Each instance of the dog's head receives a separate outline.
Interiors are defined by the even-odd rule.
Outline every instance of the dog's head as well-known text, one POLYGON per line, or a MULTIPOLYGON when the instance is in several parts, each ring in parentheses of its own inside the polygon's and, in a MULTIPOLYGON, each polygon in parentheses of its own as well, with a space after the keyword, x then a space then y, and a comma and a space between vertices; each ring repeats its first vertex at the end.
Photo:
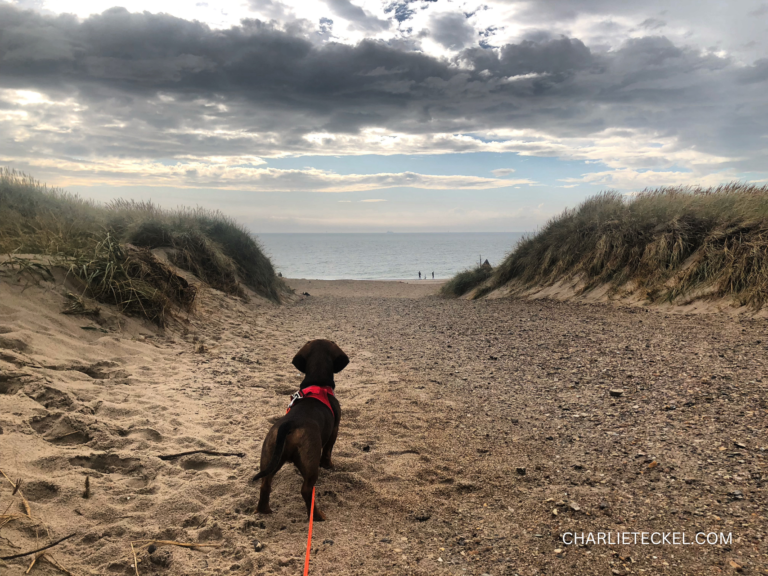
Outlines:
POLYGON ((349 362, 348 356, 332 341, 322 339, 318 339, 307 342, 298 352, 294 357, 292 363, 297 369, 308 376, 312 376, 319 379, 330 377, 332 382, 332 374, 340 372, 346 367, 349 362))

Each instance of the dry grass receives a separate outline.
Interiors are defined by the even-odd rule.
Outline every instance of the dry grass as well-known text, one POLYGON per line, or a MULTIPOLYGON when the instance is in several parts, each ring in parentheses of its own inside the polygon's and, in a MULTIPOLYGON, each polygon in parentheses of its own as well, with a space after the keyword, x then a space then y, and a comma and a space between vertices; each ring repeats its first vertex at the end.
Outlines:
POLYGON ((449 297, 458 297, 467 293, 484 282, 492 276, 493 271, 491 267, 481 265, 474 268, 463 271, 457 274, 442 286, 440 290, 441 295, 449 297))
POLYGON ((142 316, 161 326, 165 325, 167 315, 174 305, 188 312, 193 309, 197 289, 154 256, 149 250, 119 244, 108 232, 104 240, 97 243, 92 255, 76 257, 69 265, 70 273, 81 280, 88 288, 89 294, 98 301, 115 305, 119 311, 127 315, 142 316))
POLYGON ((213 287, 230 294, 242 294, 241 282, 258 293, 275 301, 279 301, 279 293, 285 288, 275 274, 273 266, 251 234, 241 226, 221 213, 198 208, 192 209, 184 208, 174 211, 163 210, 148 202, 117 200, 108 205, 110 229, 132 244, 149 248, 167 247, 173 249, 169 254, 171 261, 178 266, 190 271, 213 287))
POLYGON ((104 206, 85 200, 59 189, 50 189, 28 176, 5 168, 0 174, 0 253, 21 253, 50 255, 70 268, 70 272, 85 283, 91 296, 100 301, 117 305, 123 313, 144 316, 162 326, 172 305, 191 310, 196 290, 148 251, 155 248, 169 248, 168 256, 172 263, 193 273, 206 283, 229 294, 244 295, 243 285, 276 302, 284 286, 256 241, 244 228, 219 212, 196 209, 163 210, 150 203, 119 200, 104 206))
POLYGON ((732 297, 737 304, 760 308, 768 301, 768 187, 735 183, 714 188, 665 188, 644 191, 634 198, 627 198, 615 192, 604 192, 587 200, 575 209, 567 210, 552 220, 537 234, 523 239, 496 270, 486 292, 514 281, 523 286, 545 286, 577 277, 585 282, 584 291, 609 282, 617 287, 633 280, 651 301, 676 301, 703 290, 714 297, 732 297))

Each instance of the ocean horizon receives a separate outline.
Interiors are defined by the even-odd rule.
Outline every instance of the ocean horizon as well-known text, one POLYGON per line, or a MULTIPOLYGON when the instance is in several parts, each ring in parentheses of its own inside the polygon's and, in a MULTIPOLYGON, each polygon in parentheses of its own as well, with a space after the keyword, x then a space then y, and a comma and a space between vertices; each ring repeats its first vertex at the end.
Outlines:
POLYGON ((254 234, 275 267, 284 277, 331 280, 347 279, 360 280, 418 280, 420 271, 422 277, 446 279, 487 259, 491 265, 497 266, 526 233, 508 232, 424 233, 272 233, 254 234))

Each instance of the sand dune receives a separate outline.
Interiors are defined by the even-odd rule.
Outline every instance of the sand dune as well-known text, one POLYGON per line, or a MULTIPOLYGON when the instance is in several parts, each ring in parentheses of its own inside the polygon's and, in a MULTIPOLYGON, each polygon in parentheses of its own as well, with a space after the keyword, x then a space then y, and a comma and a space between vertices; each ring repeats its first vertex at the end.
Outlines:
MULTIPOLYGON (((301 377, 289 361, 306 339, 333 338, 349 355, 352 363, 338 376, 337 393, 342 406, 342 427, 335 455, 337 470, 321 472, 317 495, 329 520, 315 525, 311 574, 640 574, 706 574, 738 564, 751 572, 766 564, 766 484, 765 328, 763 322, 715 316, 672 317, 660 312, 551 302, 442 300, 431 295, 435 284, 288 280, 301 296, 281 307, 253 297, 249 303, 206 289, 195 316, 181 318, 163 333, 139 321, 117 317, 105 306, 102 320, 62 315, 61 286, 45 283, 27 286, 5 272, 0 281, 0 466, 13 481, 20 477, 32 518, 14 518, 0 529, 0 557, 30 550, 74 532, 75 536, 52 549, 51 556, 74 574, 135 574, 130 542, 149 539, 222 544, 216 548, 195 550, 166 546, 151 554, 139 548, 139 574, 297 574, 301 571, 307 527, 298 474, 287 466, 276 477, 271 517, 254 513, 259 491, 248 480, 258 468, 259 447, 272 419, 282 414, 301 377), (664 529, 692 532, 701 529, 734 532, 731 546, 681 547, 564 548, 558 535, 566 530, 664 529), (245 457, 194 455, 164 461, 157 456, 200 449, 245 453, 245 457), (613 387, 625 390, 619 399, 607 393, 613 387), (91 497, 82 497, 87 477, 91 497)), ((11 484, 1 477, 0 504, 11 514, 25 514, 20 494, 11 496, 11 484)), ((21 575, 31 559, 0 561, 0 572, 21 575)), ((60 574, 42 558, 30 574, 60 574)))

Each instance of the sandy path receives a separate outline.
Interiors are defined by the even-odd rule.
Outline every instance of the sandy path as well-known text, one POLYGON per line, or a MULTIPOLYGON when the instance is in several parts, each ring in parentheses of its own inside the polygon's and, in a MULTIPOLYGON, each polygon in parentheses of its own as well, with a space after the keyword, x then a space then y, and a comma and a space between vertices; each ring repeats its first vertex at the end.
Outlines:
MULTIPOLYGON (((55 557, 76 574, 132 573, 129 541, 147 538, 225 542, 221 548, 206 553, 173 548, 139 556, 141 574, 300 573, 306 530, 299 476, 286 466, 277 477, 271 517, 254 515, 258 489, 247 482, 258 466, 259 446, 273 416, 280 415, 301 378, 289 361, 306 339, 333 338, 352 358, 336 385, 343 412, 334 471, 322 471, 317 496, 330 520, 316 524, 312 574, 709 574, 734 571, 731 561, 754 574, 768 566, 766 539, 766 336, 764 322, 707 317, 669 317, 657 312, 544 302, 496 301, 447 301, 425 295, 426 284, 387 285, 311 281, 290 281, 295 289, 312 294, 286 306, 238 302, 211 292, 184 334, 160 336, 111 332, 84 342, 79 320, 57 316, 51 302, 45 315, 24 313, 23 299, 4 300, 0 347, 21 339, 27 348, 4 353, 0 383, 0 469, 25 480, 33 515, 58 537, 77 530, 79 536, 59 546, 55 557), (562 531, 619 530, 732 531, 731 546, 561 546, 562 531), (89 360, 87 366, 36 367, 50 350, 62 349, 89 360), (246 458, 191 456, 165 462, 155 456, 198 448, 247 453, 246 458), (92 497, 81 498, 85 475, 91 477, 92 497), (106 378, 94 378, 96 361, 105 362, 106 378), (609 396, 611 387, 625 390, 620 399, 609 396), (256 553, 255 539, 267 546, 256 553)), ((0 530, 0 553, 31 548, 44 525, 15 520, 0 530)), ((18 506, 6 485, 0 491, 0 504, 18 506)), ((26 562, 8 561, 8 573, 22 573, 26 562)), ((0 285, 7 295, 18 288, 0 285)))

